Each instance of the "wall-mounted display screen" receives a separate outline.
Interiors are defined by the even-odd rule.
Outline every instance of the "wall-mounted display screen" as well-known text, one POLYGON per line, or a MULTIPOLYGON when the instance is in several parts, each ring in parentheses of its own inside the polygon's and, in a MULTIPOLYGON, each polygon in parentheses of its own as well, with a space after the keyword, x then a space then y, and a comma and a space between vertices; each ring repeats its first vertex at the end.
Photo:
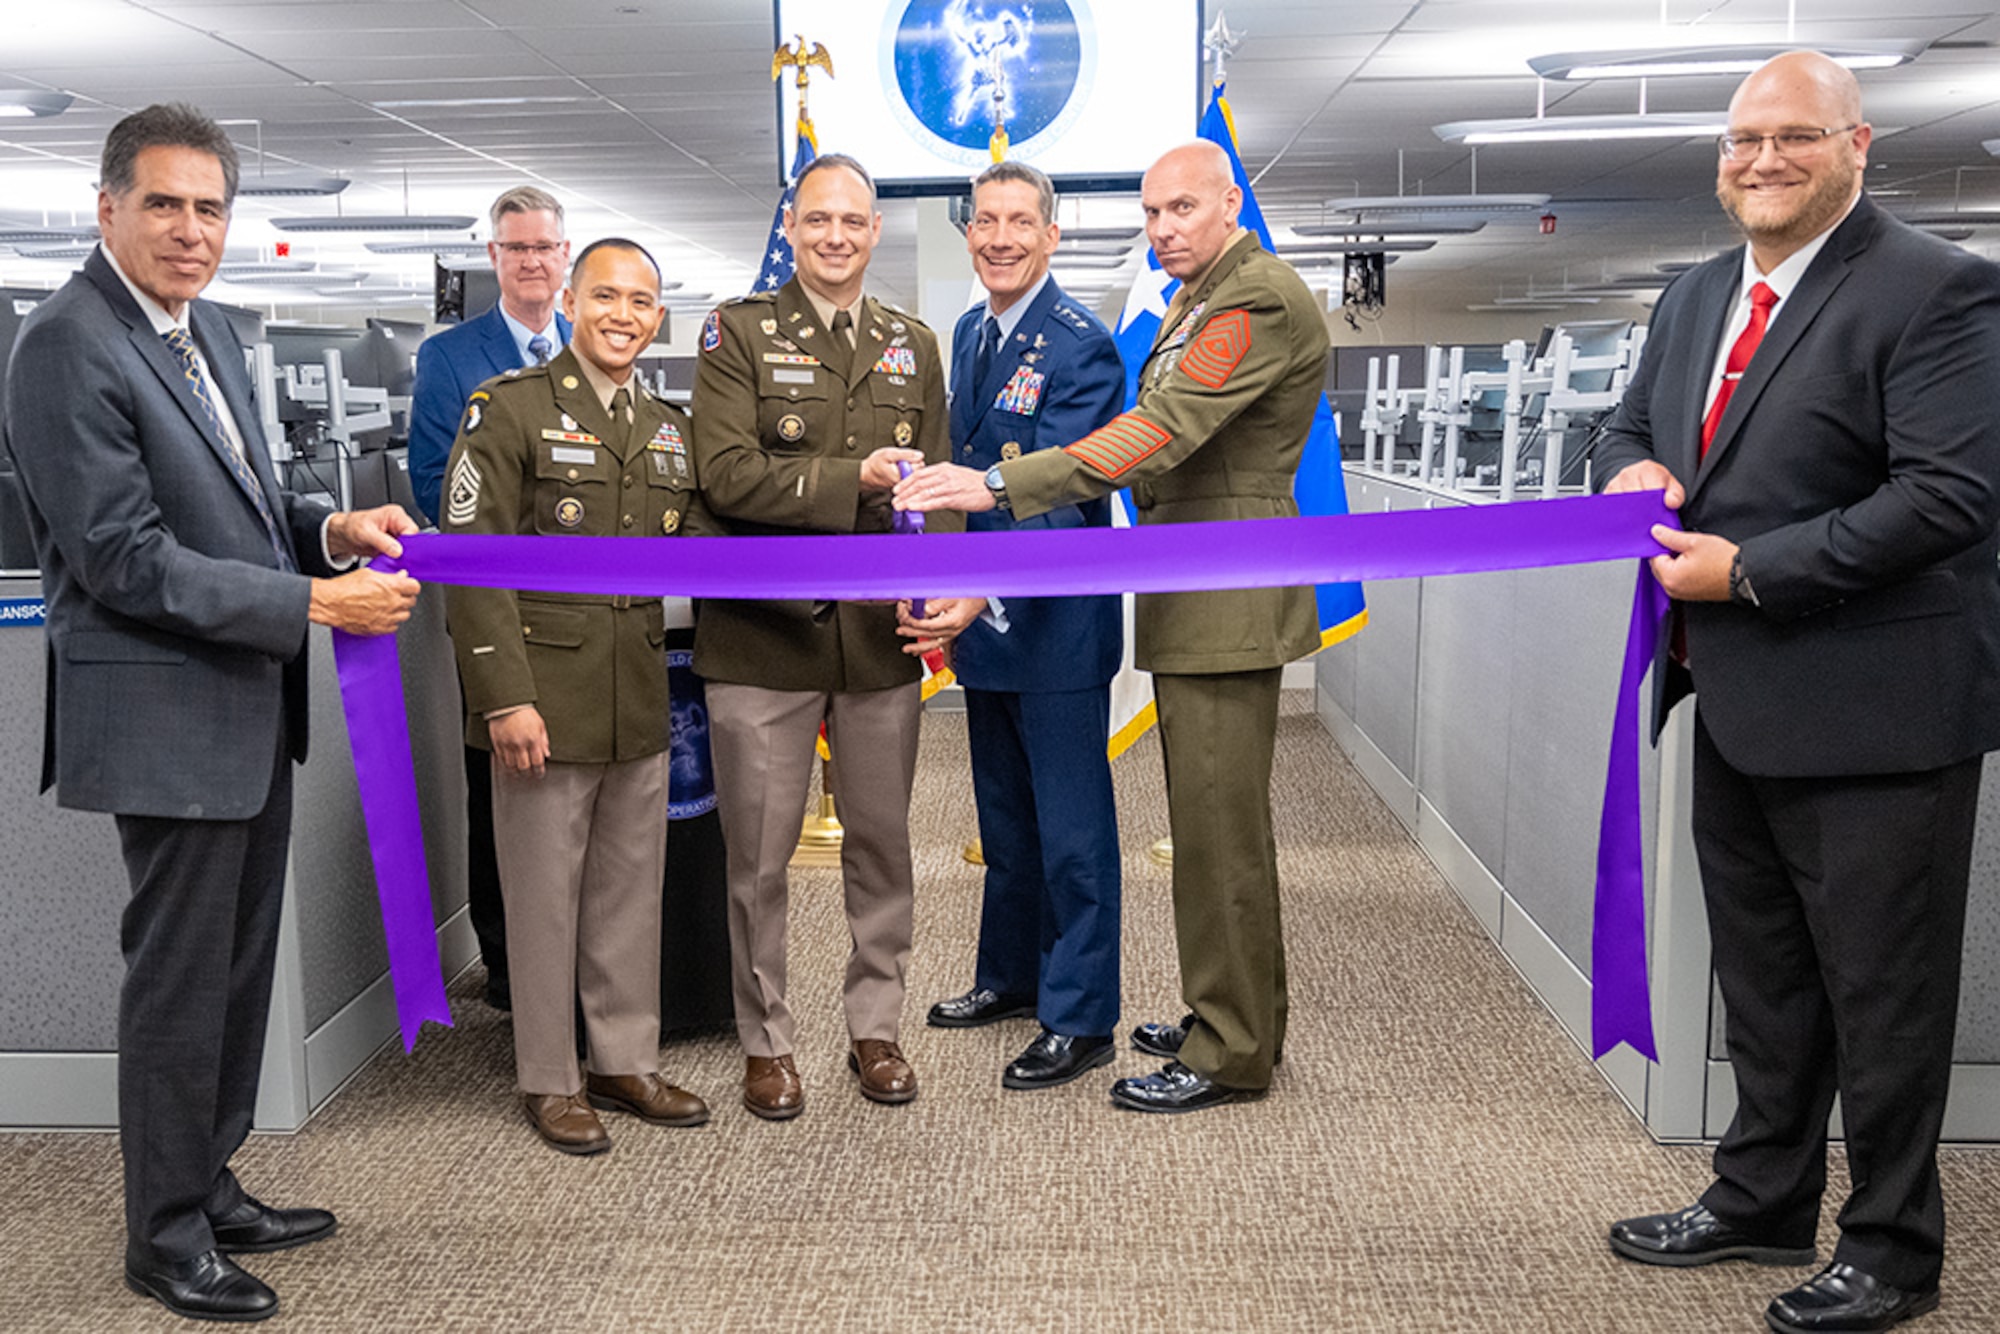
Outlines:
MULTIPOLYGON (((821 47, 832 66, 808 64, 807 101, 821 152, 847 152, 867 166, 885 196, 962 193, 969 178, 991 162, 997 137, 1008 157, 1041 167, 1065 190, 1134 190, 1145 167, 1166 149, 1192 138, 1201 112, 1202 0, 774 0, 777 42, 809 57, 821 47)), ((781 177, 790 172, 796 95, 789 68, 779 81, 778 106, 781 177)))

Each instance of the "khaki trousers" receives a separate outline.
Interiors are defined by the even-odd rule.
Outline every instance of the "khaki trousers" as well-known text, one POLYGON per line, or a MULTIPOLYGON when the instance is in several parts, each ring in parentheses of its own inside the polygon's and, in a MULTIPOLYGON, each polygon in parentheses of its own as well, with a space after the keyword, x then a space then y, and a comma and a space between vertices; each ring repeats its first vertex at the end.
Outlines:
POLYGON ((523 1093, 568 1095, 580 1091, 583 1081, 575 1049, 575 1002, 581 1002, 591 1070, 602 1075, 649 1074, 658 1071, 661 915, 667 822, 667 756, 665 752, 637 760, 600 764, 549 762, 540 778, 492 767, 495 842, 506 921, 518 1082, 523 1093))
POLYGON ((794 1051, 796 1026, 787 998, 787 866, 800 837, 820 720, 825 718, 834 761, 836 806, 843 829, 842 868, 846 916, 853 940, 842 991, 850 1039, 898 1039, 912 931, 913 884, 908 821, 922 702, 917 684, 858 693, 785 691, 712 681, 706 687, 718 798, 727 852, 733 992, 740 1039, 747 1056, 772 1058, 794 1051))
POLYGON ((1276 1054, 1283 1044, 1287 1013, 1285 970, 1270 793, 1282 667, 1248 672, 1208 675, 1154 675, 1173 844, 1172 895, 1184 1001, 1196 1019, 1179 1054, 1183 1063, 1225 1086, 1254 1089, 1268 1087, 1276 1054))

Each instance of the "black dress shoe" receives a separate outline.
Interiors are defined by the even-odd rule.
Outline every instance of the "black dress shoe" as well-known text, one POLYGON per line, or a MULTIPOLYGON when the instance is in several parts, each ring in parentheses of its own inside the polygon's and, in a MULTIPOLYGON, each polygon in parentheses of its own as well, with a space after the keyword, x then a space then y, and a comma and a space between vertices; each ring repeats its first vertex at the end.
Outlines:
POLYGON ((1068 1083, 1088 1071, 1110 1063, 1116 1054, 1111 1036, 1078 1037, 1058 1034, 1046 1029, 1004 1070, 1002 1081, 1004 1087, 1012 1089, 1035 1089, 1053 1087, 1068 1083))
POLYGON ((1811 1242, 1793 1247, 1750 1235, 1718 1219, 1705 1206, 1699 1203, 1679 1211, 1626 1219, 1613 1224, 1608 1234, 1611 1250, 1626 1258, 1648 1264, 1682 1267, 1695 1266, 1731 1259, 1741 1259, 1768 1265, 1801 1265, 1813 1263, 1817 1254, 1811 1242))
POLYGON ((338 1222, 330 1211, 314 1208, 276 1209, 246 1195, 243 1202, 228 1214, 209 1219, 217 1250, 225 1254, 259 1253, 283 1250, 321 1240, 334 1234, 338 1222))
POLYGON ((1147 1023, 1135 1027, 1130 1034, 1131 1044, 1135 1050, 1168 1060, 1176 1058, 1196 1017, 1193 1013, 1188 1013, 1177 1024, 1147 1023))
POLYGON ((1218 1084, 1206 1076, 1176 1061, 1171 1061, 1157 1074, 1117 1080, 1110 1090, 1111 1102, 1122 1109, 1146 1112, 1177 1113, 1197 1111, 1235 1101, 1261 1097, 1264 1090, 1240 1089, 1218 1084))
POLYGON ((490 976, 484 992, 484 999, 487 1006, 501 1012, 512 1012, 510 982, 505 977, 496 981, 490 976))
POLYGON ((179 1316, 195 1319, 244 1322, 259 1321, 276 1314, 279 1304, 275 1291, 215 1251, 211 1250, 182 1261, 138 1263, 127 1257, 126 1284, 135 1293, 155 1299, 179 1316))
POLYGON ((1927 1314, 1940 1304, 1937 1288, 1920 1291, 1903 1290, 1881 1281, 1845 1263, 1835 1262, 1796 1288, 1773 1299, 1766 1311, 1767 1324, 1780 1334, 1852 1334, 1856 1332, 1885 1331, 1904 1320, 1927 1314))
POLYGON ((927 1015, 927 1023, 931 1026, 951 1028, 966 1028, 984 1026, 1004 1019, 1034 1016, 1036 1003, 1033 997, 1006 996, 986 988, 976 988, 960 996, 941 1001, 932 1006, 927 1015))

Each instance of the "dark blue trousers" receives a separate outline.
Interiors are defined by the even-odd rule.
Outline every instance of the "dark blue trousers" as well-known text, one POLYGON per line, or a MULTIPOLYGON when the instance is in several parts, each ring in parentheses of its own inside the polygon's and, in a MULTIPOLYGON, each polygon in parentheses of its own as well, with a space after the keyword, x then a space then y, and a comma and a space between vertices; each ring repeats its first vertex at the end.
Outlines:
POLYGON ((1119 1017, 1121 872, 1114 797, 1107 753, 1110 688, 1101 686, 1076 691, 1024 693, 965 690, 974 788, 986 874, 975 985, 1007 995, 1036 996, 1039 1022, 1054 1032, 1074 1036, 1110 1035, 1119 1017))

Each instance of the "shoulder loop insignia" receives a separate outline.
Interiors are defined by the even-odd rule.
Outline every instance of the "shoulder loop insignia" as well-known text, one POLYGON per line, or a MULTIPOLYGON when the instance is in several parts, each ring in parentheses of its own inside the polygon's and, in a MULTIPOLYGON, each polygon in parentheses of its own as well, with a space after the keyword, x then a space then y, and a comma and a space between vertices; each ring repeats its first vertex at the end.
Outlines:
POLYGON ((1248 311, 1235 310, 1222 313, 1209 321, 1187 349, 1179 363, 1180 369, 1191 379, 1208 389, 1220 389, 1246 356, 1251 344, 1251 326, 1248 311))

